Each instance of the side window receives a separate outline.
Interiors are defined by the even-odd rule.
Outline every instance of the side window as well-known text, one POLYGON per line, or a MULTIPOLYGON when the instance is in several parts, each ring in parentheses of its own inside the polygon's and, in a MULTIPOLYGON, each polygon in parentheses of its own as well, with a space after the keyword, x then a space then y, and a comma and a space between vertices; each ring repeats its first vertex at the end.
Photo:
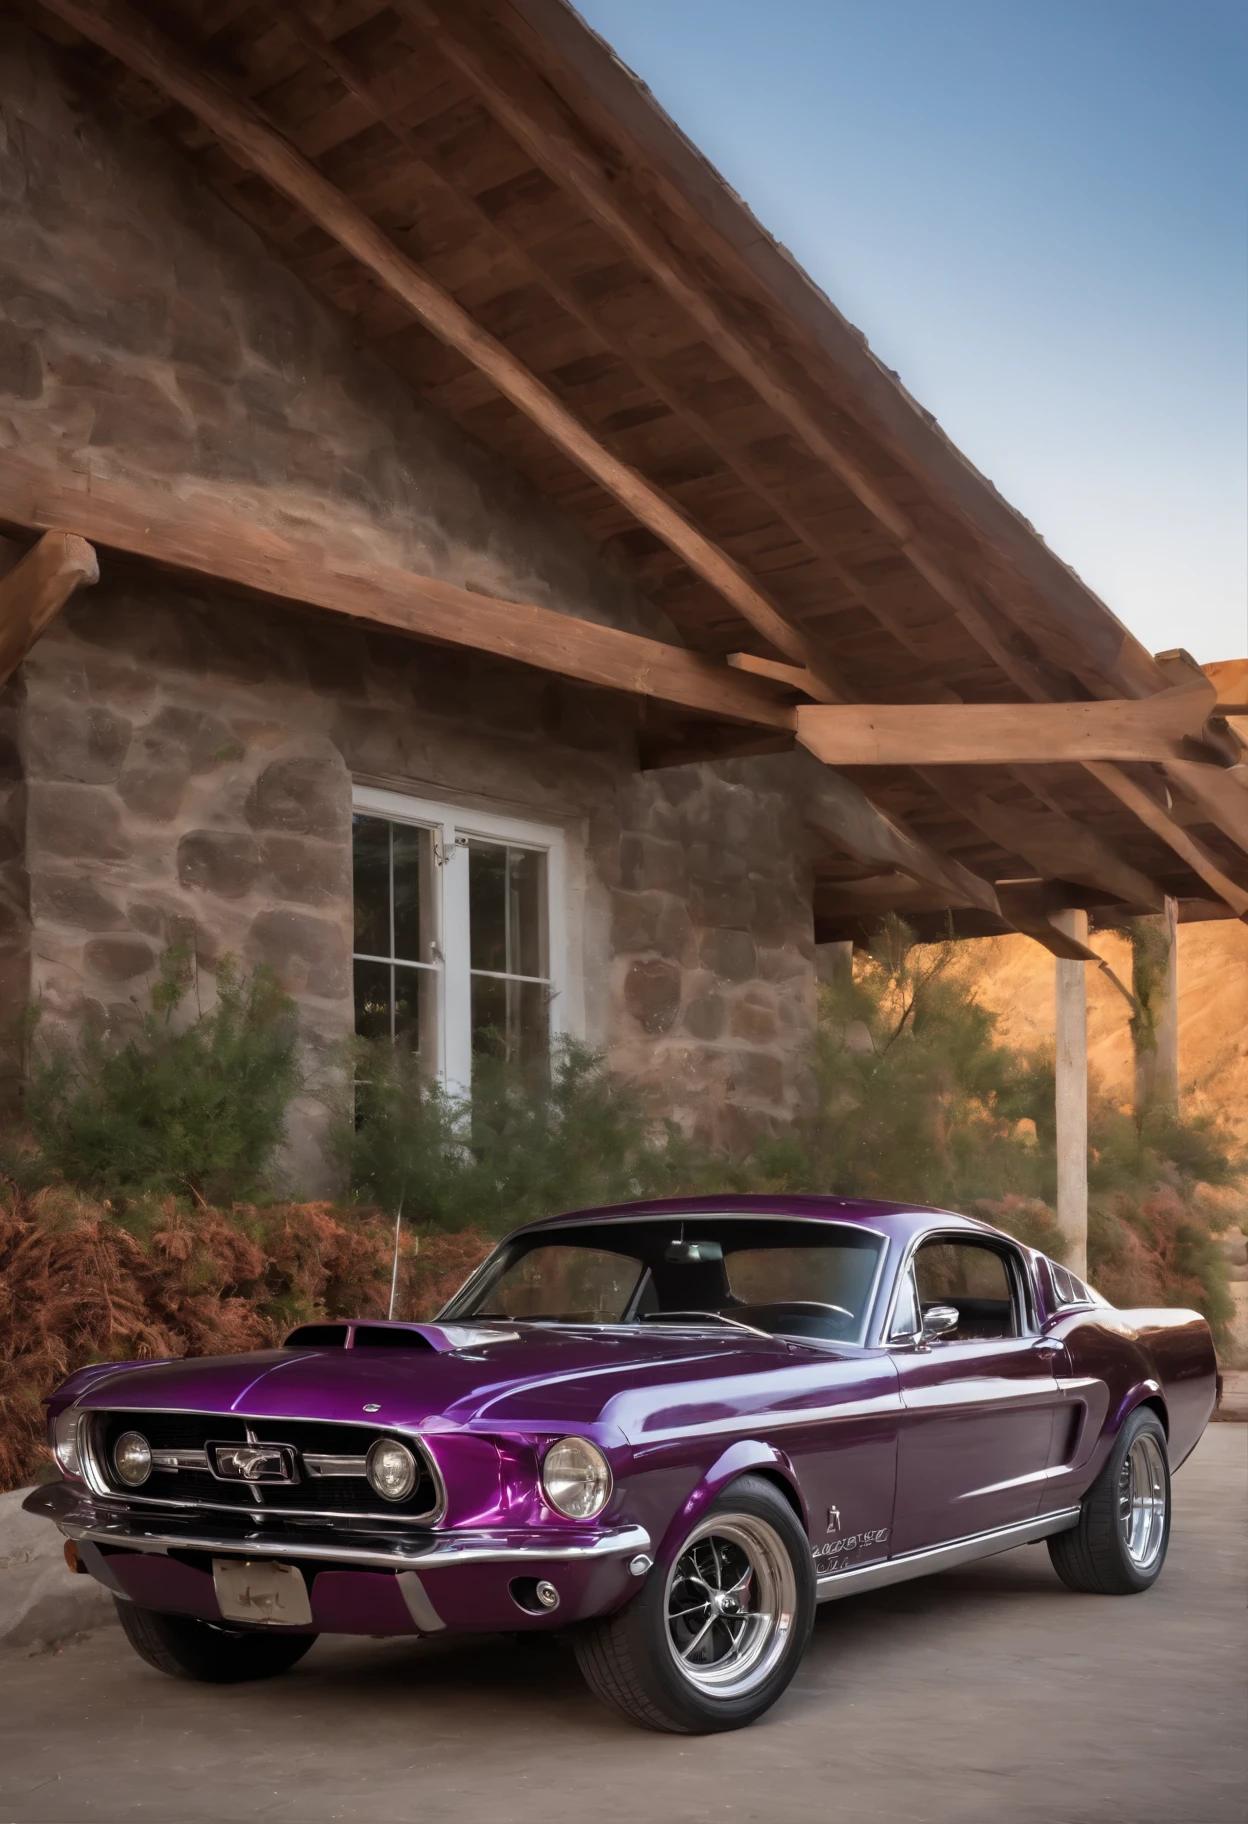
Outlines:
POLYGON ((1093 1302, 1092 1297, 1087 1287, 1065 1268, 1049 1260, 1047 1264, 1055 1295, 1055 1302, 1058 1307, 1089 1304, 1093 1302))
POLYGON ((915 1277, 921 1310, 933 1305, 953 1306, 959 1313, 958 1328, 948 1333, 946 1340, 1002 1339, 1021 1334, 1017 1286, 1001 1251, 982 1243, 960 1239, 926 1242, 915 1256, 915 1277))

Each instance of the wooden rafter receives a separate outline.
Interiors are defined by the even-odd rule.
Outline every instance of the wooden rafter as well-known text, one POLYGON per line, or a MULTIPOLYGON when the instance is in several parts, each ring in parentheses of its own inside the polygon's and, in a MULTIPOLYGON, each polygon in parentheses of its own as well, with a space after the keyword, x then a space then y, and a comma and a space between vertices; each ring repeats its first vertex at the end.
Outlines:
POLYGON ((899 872, 921 885, 936 889, 945 905, 976 908, 998 918, 1003 915, 992 885, 948 856, 939 853, 907 827, 903 821, 884 812, 856 784, 835 771, 811 772, 804 798, 804 812, 808 825, 860 862, 892 872, 899 872))
POLYGON ((534 374, 392 241, 373 219, 353 203, 256 110, 122 0, 42 0, 46 8, 189 110, 241 161, 292 202, 366 269, 384 290, 445 343, 457 350, 578 466, 644 524, 779 651, 815 673, 832 691, 838 688, 830 667, 742 567, 682 513, 668 496, 615 454, 534 374))
POLYGON ((55 615, 78 588, 97 582, 99 573, 95 552, 86 540, 72 533, 49 531, 0 579, 0 686, 8 681, 55 615))
POLYGON ((798 739, 827 764, 860 766, 961 765, 1080 762, 1087 760, 1154 760, 1182 758, 1182 739, 1200 734, 1215 698, 1210 685, 1177 687, 1147 699, 1046 704, 800 705, 797 711, 798 739))
POLYGON ((1160 910, 1166 897, 1158 884, 1124 860, 1085 825, 1050 807, 1037 812, 1018 804, 1002 805, 981 792, 967 806, 967 816, 1008 853, 1018 855, 1031 863, 1048 880, 1068 880, 1109 892, 1124 905, 1160 910))
POLYGON ((1248 657, 1205 664, 1202 669, 1214 684, 1217 691, 1216 714, 1242 717, 1248 714, 1248 657))
MULTIPOLYGON (((530 604, 495 599, 456 585, 380 564, 345 565, 316 544, 268 530, 204 497, 189 500, 120 482, 64 474, 2 452, 0 459, 0 521, 34 530, 54 528, 36 549, 90 554, 84 536, 99 545, 286 601, 295 601, 416 636, 523 663, 588 684, 625 692, 752 726, 791 734, 795 714, 770 686, 694 652, 530 604)), ((7 590, 18 574, 15 570, 0 587, 7 590)))
MULTIPOLYGON (((982 650, 1033 702, 1059 701, 1069 693, 1018 626, 1004 627, 970 586, 949 566, 899 502, 811 408, 808 385, 746 311, 731 312, 708 284, 702 267, 639 205, 628 174, 612 167, 603 148, 593 144, 548 83, 481 27, 463 0, 395 0, 396 10, 428 35, 444 58, 468 80, 500 123, 559 187, 574 195, 596 221, 673 298, 723 359, 747 380, 815 456, 851 491, 982 650)), ((1148 697, 1161 683, 1155 664, 1122 629, 1103 640, 1085 680, 1098 695, 1115 688, 1125 696, 1148 697)), ((1175 763, 1172 776, 1213 822, 1241 848, 1248 848, 1248 794, 1213 770, 1175 763)), ((1219 894, 1226 871, 1159 805, 1146 824, 1219 894)), ((1077 668, 1088 643, 1075 603, 1061 601, 1064 652, 1077 668)), ((1138 803, 1138 788, 1111 765, 1096 774, 1101 784, 1131 810, 1138 803)), ((549 25, 550 8, 520 6, 520 12, 541 14, 549 25)), ((1021 603, 1014 620, 1026 623, 1027 607, 1021 603)))
MULTIPOLYGON (((268 153, 279 152, 278 165, 290 175, 283 159, 295 159, 301 168, 300 179, 312 178, 323 203, 326 192, 352 215, 354 227, 375 240, 406 270, 402 286, 396 284, 393 271, 376 275, 391 294, 461 353, 557 445, 643 523, 649 525, 695 572, 713 585, 776 649, 799 661, 792 669, 815 679, 809 693, 824 701, 845 701, 852 696, 825 657, 812 649, 805 631, 762 590, 753 576, 695 526, 665 494, 619 458, 499 342, 485 333, 450 295, 402 255, 372 220, 338 191, 260 115, 186 57, 181 58, 180 75, 204 86, 211 100, 229 102, 244 115, 244 139, 254 146, 258 131, 268 153), (412 274, 422 291, 427 314, 422 315, 411 292, 412 274), (507 372, 477 358, 484 348, 505 365, 507 372), (533 407, 547 402, 557 416, 546 420, 533 407), (609 471, 626 489, 612 488, 602 477, 609 471), (561 428, 572 441, 559 441, 561 428), (511 391, 499 376, 510 377, 511 391), (641 496, 627 492, 639 486, 641 496)), ((735 475, 757 492, 803 542, 829 565, 854 598, 864 603, 882 626, 915 652, 908 630, 876 590, 841 561, 832 543, 799 515, 746 455, 731 443, 564 282, 536 249, 529 248, 502 223, 494 221, 467 184, 457 180, 444 155, 432 146, 422 146, 381 103, 347 58, 286 0, 266 0, 266 10, 284 16, 303 40, 334 69, 355 95, 389 126, 406 151, 453 191, 457 200, 527 265, 555 300, 620 359, 703 439, 735 475)), ((946 596, 967 631, 1029 696, 1040 702, 1059 700, 1069 690, 1069 674, 1042 657, 1033 643, 997 618, 986 602, 946 567, 943 580, 960 592, 960 603, 946 596)), ((106 36, 136 31, 149 48, 166 49, 164 39, 120 0, 89 5, 83 0, 45 0, 50 9, 134 67, 141 67, 106 36)), ((1248 803, 1238 782, 1205 767, 1174 758, 1171 775, 1198 801, 1215 807, 1209 813, 1223 830, 1238 831, 1248 803)), ((886 488, 857 464, 860 475, 894 517, 883 516, 858 492, 916 571, 940 595, 941 554, 923 540, 886 488)), ((471 33, 476 6, 399 0, 397 10, 434 31, 444 52, 448 17, 452 40, 471 33)), ((239 157, 326 228, 326 221, 261 163, 182 92, 175 94, 239 157)), ((704 294, 707 286, 685 248, 673 249, 661 229, 641 211, 638 220, 660 250, 685 263, 685 278, 704 294)), ((1182 842, 1169 842, 1188 862, 1193 854, 1204 858, 1203 877, 1216 890, 1226 871, 1175 821, 1182 842)), ((629 183, 613 182, 608 172, 605 195, 628 214, 629 183)), ((1118 769, 1106 767, 1100 782, 1130 805, 1132 796, 1112 783, 1118 769)), ((1151 829, 1168 842, 1166 812, 1156 803, 1151 829)), ((777 352, 744 337, 764 366, 777 352)), ((792 393, 797 405, 810 416, 809 387, 792 393)), ((836 474, 841 472, 827 450, 807 447, 836 474)), ((168 94, 176 93, 160 75, 147 67, 142 72, 168 94)), ((366 266, 358 247, 338 234, 338 243, 366 266)), ((703 301, 716 310, 723 301, 710 293, 703 301)), ((1129 682, 1143 694, 1150 684, 1134 677, 1129 682)), ((550 174, 562 184, 568 172, 561 166, 550 174)), ((831 438, 852 466, 857 458, 831 438)), ((932 694, 953 695, 935 682, 932 694)), ((1099 650, 1095 662, 1104 668, 1105 653, 1099 650)), ((928 784, 935 785, 939 775, 925 773, 928 784)), ((554 91, 544 89, 549 104, 554 91)))

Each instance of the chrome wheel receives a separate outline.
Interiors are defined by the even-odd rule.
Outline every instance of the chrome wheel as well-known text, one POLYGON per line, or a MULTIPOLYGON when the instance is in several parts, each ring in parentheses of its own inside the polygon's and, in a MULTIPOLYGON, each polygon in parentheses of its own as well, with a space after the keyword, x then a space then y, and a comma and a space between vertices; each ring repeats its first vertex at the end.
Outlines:
POLYGON ((1118 1498, 1118 1520, 1125 1549, 1132 1566, 1139 1572, 1150 1571, 1159 1557, 1165 1542, 1168 1505, 1166 1467, 1161 1444, 1150 1431, 1142 1431, 1130 1445, 1119 1473, 1118 1498))
POLYGON ((783 1539, 765 1520, 742 1514, 709 1517, 688 1539, 669 1576, 666 1594, 667 1635, 671 1654, 681 1675, 704 1694, 724 1698, 741 1697, 765 1682, 782 1656, 794 1622, 797 1603, 796 1576, 783 1539))

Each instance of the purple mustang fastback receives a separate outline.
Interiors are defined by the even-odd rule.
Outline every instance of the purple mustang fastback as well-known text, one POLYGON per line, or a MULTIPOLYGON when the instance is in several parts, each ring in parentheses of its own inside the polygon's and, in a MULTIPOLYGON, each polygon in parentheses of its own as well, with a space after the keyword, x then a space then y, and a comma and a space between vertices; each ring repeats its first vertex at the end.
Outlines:
POLYGON ((684 1733, 736 1728, 765 1712, 796 1672, 818 1603, 1044 1539, 1060 1578, 1078 1590, 1120 1595, 1148 1589, 1162 1568, 1170 1525, 1170 1475, 1197 1443, 1215 1402, 1216 1364, 1208 1325, 1191 1310, 1116 1311, 1061 1267, 987 1226, 943 1212, 810 1196, 778 1199, 731 1197, 631 1205, 555 1217, 512 1233, 432 1323, 323 1322, 297 1329, 280 1349, 232 1357, 93 1366, 75 1373, 50 1400, 50 1439, 62 1479, 34 1491, 25 1506, 61 1527, 69 1561, 113 1590, 126 1634, 143 1659, 167 1673, 219 1681, 269 1675, 294 1665, 320 1632, 385 1635, 566 1629, 591 1688, 635 1724, 684 1733))

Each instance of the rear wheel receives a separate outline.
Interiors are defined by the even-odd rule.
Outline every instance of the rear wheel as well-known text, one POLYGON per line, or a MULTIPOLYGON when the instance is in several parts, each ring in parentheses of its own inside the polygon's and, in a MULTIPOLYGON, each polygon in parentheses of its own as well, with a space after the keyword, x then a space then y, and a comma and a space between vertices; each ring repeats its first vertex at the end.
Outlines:
POLYGON ((275 1676, 291 1668, 309 1651, 317 1635, 267 1635, 253 1631, 229 1629, 193 1618, 152 1611, 130 1601, 117 1599, 116 1606, 121 1625, 132 1647, 145 1662, 167 1675, 214 1683, 233 1683, 275 1676))
POLYGON ((1085 1593, 1128 1594, 1147 1590, 1160 1573, 1167 1552, 1170 1527, 1170 1481, 1165 1431, 1153 1410, 1144 1407, 1129 1415, 1102 1471, 1084 1499, 1078 1524, 1072 1530, 1050 1537, 1047 1544, 1054 1567, 1068 1587, 1085 1593))
POLYGON ((771 1483, 744 1476, 715 1501, 685 1539, 668 1574, 652 1569, 640 1593, 619 1613, 594 1624, 576 1639, 577 1658, 589 1686, 603 1702, 636 1725, 674 1733, 712 1733, 745 1726, 771 1707, 792 1679, 808 1642, 814 1614, 815 1586, 809 1543, 791 1507, 771 1483))

